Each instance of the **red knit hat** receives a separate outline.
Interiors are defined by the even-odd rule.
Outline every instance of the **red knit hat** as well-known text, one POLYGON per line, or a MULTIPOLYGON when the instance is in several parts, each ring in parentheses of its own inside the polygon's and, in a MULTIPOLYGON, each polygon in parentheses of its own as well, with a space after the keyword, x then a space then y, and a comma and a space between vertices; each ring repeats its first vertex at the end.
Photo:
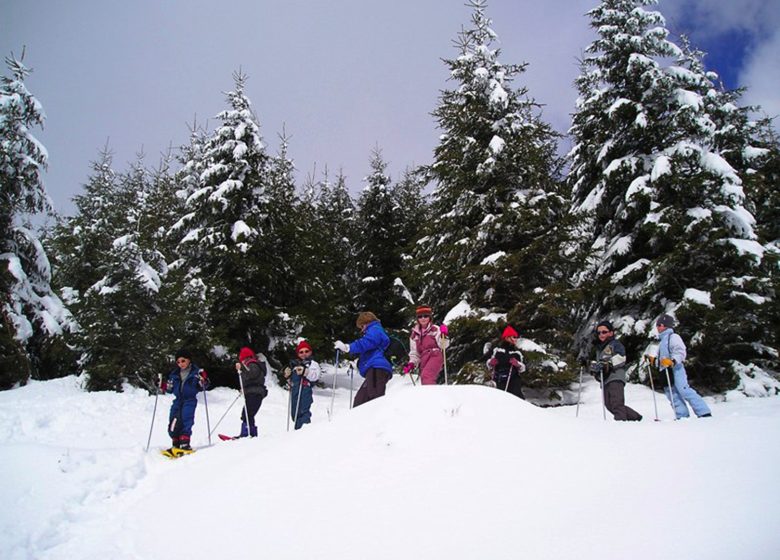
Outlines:
POLYGON ((240 361, 243 361, 250 358, 256 358, 256 356, 254 352, 251 348, 247 347, 242 347, 239 352, 239 357, 240 361))
POLYGON ((311 351, 313 351, 313 350, 310 344, 305 340, 301 340, 296 347, 295 351, 296 351, 297 354, 301 349, 307 349, 311 351))
POLYGON ((515 329, 510 325, 508 325, 504 330, 501 336, 502 339, 505 339, 509 337, 518 337, 519 335, 515 329))
POLYGON ((423 306, 419 306, 416 310, 416 315, 426 314, 431 315, 432 313, 432 309, 430 306, 426 306, 422 305, 423 306))

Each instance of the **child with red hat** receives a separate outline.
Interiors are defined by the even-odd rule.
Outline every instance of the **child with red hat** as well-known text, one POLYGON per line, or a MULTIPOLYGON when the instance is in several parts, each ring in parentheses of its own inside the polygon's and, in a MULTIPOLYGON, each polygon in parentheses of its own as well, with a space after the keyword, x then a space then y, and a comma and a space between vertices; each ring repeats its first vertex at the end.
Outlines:
POLYGON ((524 400, 524 397, 521 386, 520 374, 524 373, 526 369, 518 344, 519 334, 511 325, 507 325, 501 336, 501 340, 494 348, 491 356, 486 363, 492 374, 492 380, 496 387, 509 392, 524 400))
MULTIPOLYGON (((267 390, 265 384, 266 366, 265 362, 260 360, 252 349, 245 346, 239 350, 239 361, 234 365, 240 378, 240 385, 243 389, 244 405, 241 416, 242 424, 239 437, 256 437, 258 434, 255 422, 255 417, 260 408, 263 400, 267 395, 267 390)), ((220 435, 222 439, 226 438, 220 435)))
POLYGON ((285 368, 284 373, 285 377, 289 379, 290 387, 290 414, 295 423, 295 430, 300 429, 303 425, 311 422, 311 407, 313 403, 313 385, 320 377, 321 369, 318 363, 313 360, 313 350, 310 344, 305 340, 301 340, 295 348, 296 356, 290 363, 289 367, 285 368))
POLYGON ((432 320, 432 308, 428 306, 421 306, 416 309, 416 321, 410 332, 409 361, 403 369, 404 374, 410 373, 414 368, 419 366, 421 384, 426 385, 436 384, 444 363, 442 351, 445 347, 448 330, 446 325, 436 326, 432 320))

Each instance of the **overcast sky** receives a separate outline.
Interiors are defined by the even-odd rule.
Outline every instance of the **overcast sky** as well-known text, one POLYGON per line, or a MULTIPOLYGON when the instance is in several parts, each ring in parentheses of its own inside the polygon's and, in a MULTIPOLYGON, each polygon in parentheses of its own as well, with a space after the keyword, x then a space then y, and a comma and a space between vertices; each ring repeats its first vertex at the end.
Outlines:
MULTIPOLYGON (((233 87, 232 73, 240 67, 249 77, 247 88, 269 149, 276 154, 279 133, 285 126, 300 179, 316 171, 318 179, 327 165, 332 175, 342 168, 354 193, 362 188, 372 148, 379 145, 395 180, 406 166, 429 162, 439 133, 430 114, 449 76, 441 59, 457 56, 453 43, 461 26, 468 25, 470 11, 461 0, 119 0, 0 0, 0 55, 19 54, 26 45, 25 63, 35 71, 25 82, 47 113, 46 129, 33 131, 49 150, 50 162, 45 184, 58 212, 72 213, 72 201, 89 175, 89 164, 107 143, 114 153, 114 168, 121 171, 143 149, 147 166, 154 167, 167 147, 187 143, 189 125, 196 119, 213 131, 215 115, 226 107, 224 93, 233 87)), ((578 73, 577 60, 593 37, 586 14, 599 0, 491 0, 487 12, 498 35, 502 63, 530 63, 517 82, 545 107, 543 116, 556 129, 565 133, 577 94, 571 84, 578 73)), ((672 33, 688 32, 695 45, 710 53, 705 62, 733 85, 749 86, 746 102, 760 103, 769 114, 780 115, 780 0, 661 0, 659 6, 672 33)))

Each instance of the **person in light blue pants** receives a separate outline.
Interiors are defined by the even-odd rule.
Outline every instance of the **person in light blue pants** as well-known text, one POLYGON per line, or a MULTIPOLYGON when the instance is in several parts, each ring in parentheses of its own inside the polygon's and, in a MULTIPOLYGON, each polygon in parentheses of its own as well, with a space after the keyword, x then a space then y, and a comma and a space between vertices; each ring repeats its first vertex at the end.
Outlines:
POLYGON ((674 320, 669 314, 663 314, 656 321, 656 327, 660 338, 658 359, 660 368, 671 368, 673 386, 664 388, 666 395, 672 402, 677 419, 689 417, 688 404, 692 408, 697 417, 711 417, 711 410, 703 399, 688 383, 687 375, 684 364, 687 354, 687 349, 681 337, 673 332, 674 320))

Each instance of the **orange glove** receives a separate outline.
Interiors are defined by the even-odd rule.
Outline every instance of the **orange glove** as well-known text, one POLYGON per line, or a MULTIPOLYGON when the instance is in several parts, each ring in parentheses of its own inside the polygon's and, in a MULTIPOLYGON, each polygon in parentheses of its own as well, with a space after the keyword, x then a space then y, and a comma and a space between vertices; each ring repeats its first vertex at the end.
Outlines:
POLYGON ((674 361, 672 359, 668 358, 661 358, 660 363, 661 367, 664 368, 668 368, 673 366, 674 365, 674 361))

